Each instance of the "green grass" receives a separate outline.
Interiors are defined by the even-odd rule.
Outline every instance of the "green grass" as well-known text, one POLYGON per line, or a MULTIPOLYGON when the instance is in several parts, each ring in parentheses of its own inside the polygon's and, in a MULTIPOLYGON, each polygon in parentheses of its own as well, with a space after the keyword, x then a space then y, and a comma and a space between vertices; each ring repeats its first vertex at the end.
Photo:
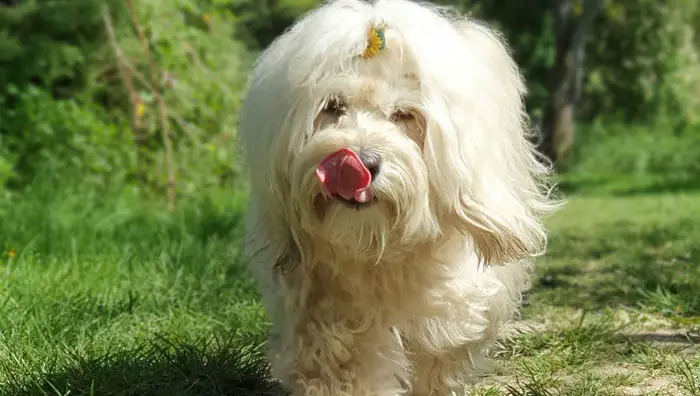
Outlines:
MULTIPOLYGON (((183 198, 175 214, 165 213, 163 202, 117 186, 96 190, 67 180, 35 184, 26 192, 0 199, 0 338, 0 395, 280 395, 268 376, 261 349, 268 327, 254 284, 241 257, 243 191, 204 191, 195 198, 183 198)), ((700 192, 631 194, 582 194, 570 197, 567 207, 548 221, 552 231, 549 254, 542 258, 517 331, 492 350, 496 370, 470 393, 474 395, 700 395, 700 358, 694 343, 700 341, 700 192)))
POLYGON ((241 222, 243 195, 234 191, 206 194, 200 201, 185 200, 173 216, 165 212, 162 204, 129 191, 110 189, 89 192, 62 187, 55 190, 48 183, 37 183, 29 193, 7 199, 0 204, 0 244, 5 255, 0 263, 0 394, 97 394, 143 395, 156 394, 246 394, 239 389, 256 389, 255 395, 269 387, 259 346, 264 339, 267 324, 253 284, 241 259, 241 222))
POLYGON ((494 351, 498 366, 497 377, 488 378, 473 395, 648 395, 700 395, 700 358, 695 344, 700 341, 700 215, 700 193, 660 194, 617 197, 583 196, 573 197, 565 209, 548 221, 552 231, 549 253, 538 263, 537 276, 523 312, 522 331, 516 336, 510 337, 494 351))

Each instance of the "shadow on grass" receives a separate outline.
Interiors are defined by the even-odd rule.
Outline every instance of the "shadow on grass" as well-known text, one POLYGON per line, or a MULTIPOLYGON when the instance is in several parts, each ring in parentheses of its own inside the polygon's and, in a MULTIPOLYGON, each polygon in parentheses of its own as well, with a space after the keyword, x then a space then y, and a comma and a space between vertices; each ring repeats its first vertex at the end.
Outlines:
POLYGON ((700 246, 696 243, 700 235, 700 225, 690 220, 683 220, 669 224, 640 226, 629 223, 619 223, 588 231, 584 235, 573 232, 558 233, 552 236, 549 255, 539 264, 539 271, 531 299, 535 298, 545 304, 586 309, 599 309, 623 305, 676 316, 700 316, 700 296, 697 292, 700 288, 700 246))
POLYGON ((95 358, 73 357, 69 363, 57 368, 41 370, 46 372, 29 379, 14 378, 2 391, 2 395, 13 396, 36 395, 137 395, 141 396, 158 395, 178 396, 185 395, 275 396, 287 395, 269 375, 268 368, 260 348, 252 347, 239 349, 231 345, 175 345, 164 341, 158 344, 132 350, 125 350, 95 358))

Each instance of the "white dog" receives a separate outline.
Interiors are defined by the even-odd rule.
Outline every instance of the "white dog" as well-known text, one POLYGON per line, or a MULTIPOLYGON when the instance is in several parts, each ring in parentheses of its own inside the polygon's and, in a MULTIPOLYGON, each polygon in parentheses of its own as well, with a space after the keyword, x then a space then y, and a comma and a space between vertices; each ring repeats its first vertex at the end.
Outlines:
POLYGON ((542 252, 547 240, 541 217, 555 208, 544 183, 549 169, 538 161, 528 138, 523 104, 524 84, 501 38, 482 25, 429 5, 403 0, 335 0, 311 12, 269 46, 256 64, 241 115, 240 132, 251 188, 247 222, 247 251, 273 325, 269 345, 272 371, 296 396, 303 395, 445 395, 462 390, 481 366, 483 353, 517 310, 526 285, 532 257, 542 252))

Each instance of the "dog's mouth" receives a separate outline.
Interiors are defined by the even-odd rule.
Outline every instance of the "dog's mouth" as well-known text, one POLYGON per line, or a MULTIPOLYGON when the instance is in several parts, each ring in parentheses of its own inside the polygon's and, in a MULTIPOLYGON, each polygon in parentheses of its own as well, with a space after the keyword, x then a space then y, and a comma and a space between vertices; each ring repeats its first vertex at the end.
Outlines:
POLYGON ((314 199, 314 207, 320 213, 324 212, 332 205, 340 205, 346 208, 359 211, 374 206, 378 201, 377 197, 375 196, 370 200, 364 202, 360 202, 354 199, 349 199, 338 196, 330 197, 323 193, 319 193, 314 199))
POLYGON ((362 202, 358 201, 354 199, 348 199, 338 196, 337 196, 332 199, 340 203, 346 207, 356 210, 360 210, 371 206, 375 204, 376 200, 374 197, 368 201, 362 202))

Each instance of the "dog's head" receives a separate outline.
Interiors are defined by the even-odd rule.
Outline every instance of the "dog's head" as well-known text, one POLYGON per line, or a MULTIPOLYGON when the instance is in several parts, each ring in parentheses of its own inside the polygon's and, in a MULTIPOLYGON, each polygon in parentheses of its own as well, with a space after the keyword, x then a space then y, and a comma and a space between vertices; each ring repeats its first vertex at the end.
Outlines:
POLYGON ((379 0, 372 3, 355 0, 334 0, 307 15, 266 49, 256 65, 241 115, 240 134, 251 180, 253 221, 260 221, 310 260, 322 245, 342 256, 375 259, 390 248, 406 248, 461 233, 469 236, 477 253, 489 264, 504 264, 540 252, 546 238, 540 217, 553 207, 541 182, 548 170, 536 158, 528 138, 522 97, 525 90, 519 73, 500 37, 481 24, 455 18, 440 9, 404 0, 379 0))

